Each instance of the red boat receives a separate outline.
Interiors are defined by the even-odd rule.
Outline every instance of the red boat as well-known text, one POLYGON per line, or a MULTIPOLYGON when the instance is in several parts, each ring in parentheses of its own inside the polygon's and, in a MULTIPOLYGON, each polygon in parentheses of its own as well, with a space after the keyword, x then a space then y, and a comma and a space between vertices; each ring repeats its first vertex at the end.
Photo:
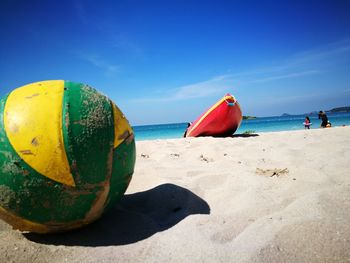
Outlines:
POLYGON ((209 109, 205 112, 188 127, 185 133, 184 137, 196 137, 205 136, 222 137, 231 136, 239 127, 241 123, 242 119, 242 113, 239 105, 236 99, 230 94, 226 94, 223 98, 216 103, 209 109))

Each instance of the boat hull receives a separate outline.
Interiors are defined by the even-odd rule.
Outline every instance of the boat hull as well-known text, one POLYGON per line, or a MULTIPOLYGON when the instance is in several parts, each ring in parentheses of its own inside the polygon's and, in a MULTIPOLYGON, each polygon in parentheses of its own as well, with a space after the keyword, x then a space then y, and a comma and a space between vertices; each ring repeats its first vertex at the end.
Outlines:
POLYGON ((242 119, 242 114, 240 106, 235 98, 231 94, 226 94, 223 98, 216 103, 192 123, 187 129, 185 137, 198 137, 203 136, 224 137, 231 136, 239 127, 241 123, 242 119))

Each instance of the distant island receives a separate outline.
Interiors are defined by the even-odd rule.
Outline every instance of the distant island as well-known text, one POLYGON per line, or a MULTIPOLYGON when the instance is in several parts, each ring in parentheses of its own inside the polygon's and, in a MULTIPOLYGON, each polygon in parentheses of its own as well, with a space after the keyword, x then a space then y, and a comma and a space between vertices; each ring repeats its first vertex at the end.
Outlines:
MULTIPOLYGON (((344 107, 337 107, 330 110, 327 110, 324 112, 329 113, 345 113, 350 112, 350 106, 346 106, 344 107)), ((292 114, 284 113, 280 116, 284 117, 296 115, 304 115, 309 116, 314 115, 318 115, 319 111, 312 111, 312 112, 301 114, 292 114)))
POLYGON ((246 120, 252 119, 256 119, 258 117, 252 116, 243 116, 243 119, 246 120))
POLYGON ((291 114, 285 113, 284 113, 281 115, 282 117, 291 116, 291 114))
POLYGON ((333 112, 331 113, 338 112, 350 112, 350 106, 345 106, 347 107, 340 107, 334 108, 326 112, 333 112))

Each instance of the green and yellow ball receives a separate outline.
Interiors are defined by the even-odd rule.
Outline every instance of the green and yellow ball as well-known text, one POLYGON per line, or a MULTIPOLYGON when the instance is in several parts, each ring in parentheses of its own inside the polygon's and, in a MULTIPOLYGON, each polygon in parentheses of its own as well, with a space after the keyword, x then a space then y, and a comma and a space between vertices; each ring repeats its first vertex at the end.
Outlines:
POLYGON ((135 144, 133 131, 124 115, 112 101, 92 88, 83 84, 60 80, 53 80, 34 83, 17 88, 0 99, 0 218, 11 224, 14 228, 23 231, 42 233, 65 231, 83 226, 92 222, 101 216, 104 210, 119 200, 127 189, 134 170, 135 160, 135 144))

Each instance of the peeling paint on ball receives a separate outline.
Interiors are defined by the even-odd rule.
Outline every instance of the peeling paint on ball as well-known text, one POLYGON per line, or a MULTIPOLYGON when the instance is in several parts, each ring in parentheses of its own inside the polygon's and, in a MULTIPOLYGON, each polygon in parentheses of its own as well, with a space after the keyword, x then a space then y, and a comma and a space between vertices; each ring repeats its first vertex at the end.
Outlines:
POLYGON ((33 232, 44 233, 64 231, 80 227, 90 223, 99 218, 108 207, 119 200, 127 189, 134 170, 136 151, 133 131, 124 115, 112 101, 92 88, 84 84, 60 80, 53 80, 33 83, 17 88, 0 99, 0 217, 16 229, 33 232))

